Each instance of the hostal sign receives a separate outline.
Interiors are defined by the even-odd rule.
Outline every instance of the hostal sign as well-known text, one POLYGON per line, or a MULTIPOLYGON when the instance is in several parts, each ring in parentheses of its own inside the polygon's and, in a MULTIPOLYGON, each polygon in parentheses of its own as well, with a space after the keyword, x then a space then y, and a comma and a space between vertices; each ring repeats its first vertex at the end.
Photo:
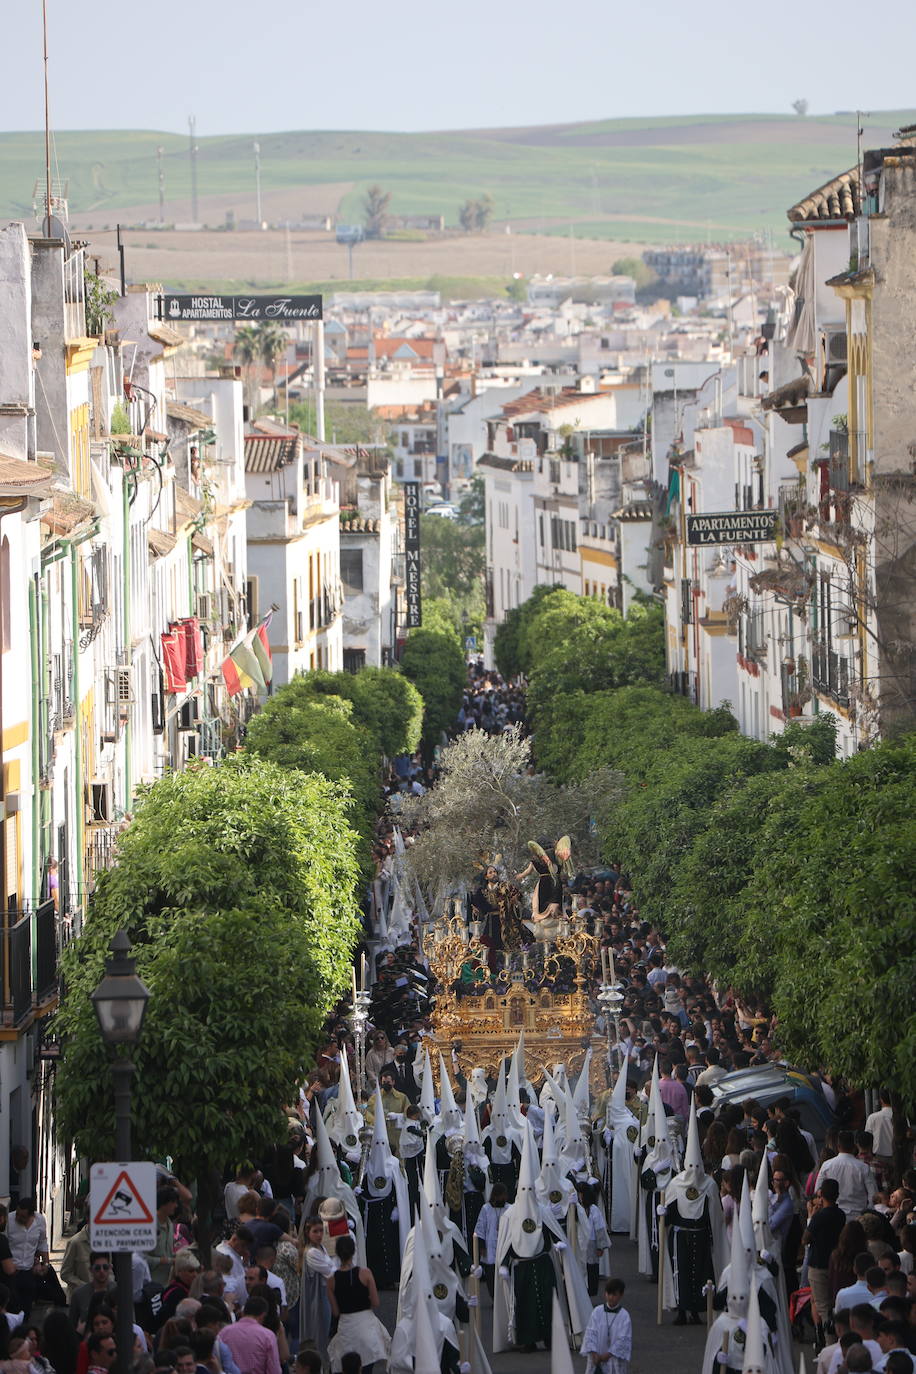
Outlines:
POLYGON ((686 532, 688 545, 733 545, 772 542, 775 537, 777 510, 747 510, 686 516, 686 532))
POLYGON ((323 299, 320 295, 304 296, 274 296, 262 295, 246 296, 169 294, 158 296, 159 319, 176 322, 208 320, 253 321, 271 320, 286 323, 321 320, 323 316, 323 299))

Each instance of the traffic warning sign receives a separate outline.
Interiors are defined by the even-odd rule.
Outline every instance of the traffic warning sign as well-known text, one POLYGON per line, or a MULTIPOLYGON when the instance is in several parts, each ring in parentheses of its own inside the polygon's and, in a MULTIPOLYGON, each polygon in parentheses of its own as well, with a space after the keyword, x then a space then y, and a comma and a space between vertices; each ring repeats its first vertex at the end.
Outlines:
POLYGON ((155 1248, 157 1227, 155 1212, 156 1182, 156 1165, 149 1162, 97 1163, 90 1167, 90 1243, 93 1249, 104 1251, 124 1251, 151 1250, 155 1248))

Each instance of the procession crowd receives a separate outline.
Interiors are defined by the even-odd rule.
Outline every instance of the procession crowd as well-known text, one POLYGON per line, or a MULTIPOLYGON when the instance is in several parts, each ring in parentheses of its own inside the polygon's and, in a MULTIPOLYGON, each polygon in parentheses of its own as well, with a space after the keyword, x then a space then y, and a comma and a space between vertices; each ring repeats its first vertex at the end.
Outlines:
MULTIPOLYGON (((497 1068, 467 1067, 460 1042, 430 1054, 435 987, 416 910, 403 909, 404 832, 398 826, 398 797, 435 785, 437 762, 397 759, 387 784, 390 804, 375 834, 376 877, 365 903, 362 949, 370 974, 369 1029, 358 1045, 352 1004, 342 1000, 328 1018, 314 1066, 287 1111, 288 1133, 272 1150, 226 1179, 215 1245, 196 1229, 194 1192, 162 1169, 157 1200, 157 1247, 133 1258, 135 1317, 132 1374, 321 1374, 382 1374, 487 1374, 492 1353, 570 1344, 585 1357, 586 1374, 626 1374, 637 1340, 613 1263, 615 1247, 635 1241, 639 1273, 658 1284, 660 1307, 676 1325, 708 1323, 703 1374, 726 1368, 753 1374, 794 1374, 793 1336, 814 1343, 819 1374, 874 1370, 908 1374, 916 1368, 916 1181, 912 1137, 899 1138, 887 1090, 870 1112, 863 1095, 815 1070, 806 1077, 783 1074, 777 1028, 764 1009, 672 966, 661 931, 643 921, 621 866, 565 875, 544 855, 561 904, 609 953, 620 1001, 616 1027, 606 1026, 600 966, 590 982, 598 1033, 615 1042, 612 1052, 547 1066, 530 1081, 523 1040, 497 1068), (767 1069, 764 1091, 732 1091, 736 1073, 767 1069), (398 1294, 394 1332, 379 1319, 380 1290, 398 1294), (489 1349, 480 1323, 483 1306, 492 1307, 489 1349), (815 1096, 824 1106, 812 1116, 804 1104, 815 1096)), ((0 1374, 101 1374, 117 1359, 111 1256, 92 1251, 87 1224, 71 1236, 56 1283, 44 1220, 23 1197, 0 1234, 0 1374)), ((524 718, 522 692, 473 667, 457 727, 497 733, 524 718)), ((492 902, 499 873, 490 872, 467 894, 466 917, 481 920, 494 950, 507 927, 492 902)))

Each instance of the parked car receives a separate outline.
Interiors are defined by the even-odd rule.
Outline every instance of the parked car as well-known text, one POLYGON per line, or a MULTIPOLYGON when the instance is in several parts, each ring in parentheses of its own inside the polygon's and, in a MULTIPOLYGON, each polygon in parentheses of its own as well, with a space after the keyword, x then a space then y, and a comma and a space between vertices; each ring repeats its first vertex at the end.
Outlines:
POLYGON ((454 521, 458 519, 458 513, 454 506, 447 502, 441 501, 429 505, 423 513, 427 515, 436 515, 454 521))
POLYGON ((827 1131, 834 1122, 835 1115, 816 1081, 803 1071, 787 1065, 775 1063, 743 1068, 724 1075, 712 1085, 716 1110, 724 1103, 739 1105, 751 1097, 764 1108, 784 1097, 789 1099, 798 1111, 801 1126, 811 1134, 819 1146, 823 1144, 827 1131))

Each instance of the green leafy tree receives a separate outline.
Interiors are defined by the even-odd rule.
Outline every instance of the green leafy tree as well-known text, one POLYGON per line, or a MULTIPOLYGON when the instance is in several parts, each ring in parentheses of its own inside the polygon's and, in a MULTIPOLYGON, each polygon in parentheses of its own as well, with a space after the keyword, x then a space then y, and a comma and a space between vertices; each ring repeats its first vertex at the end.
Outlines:
POLYGON ((505 290, 507 295, 510 300, 517 303, 524 303, 527 299, 527 286, 523 278, 519 277, 515 277, 505 285, 505 290))
POLYGON ((423 597, 428 600, 447 599, 454 608, 457 626, 474 627, 473 632, 479 633, 485 612, 485 574, 486 558, 484 526, 447 519, 434 515, 421 516, 422 580, 423 597))
POLYGON ((507 612, 504 620, 497 628, 494 643, 495 657, 498 669, 503 676, 510 679, 530 672, 534 662, 533 648, 528 641, 529 627, 545 610, 568 605, 567 598, 576 599, 564 589, 545 584, 538 584, 525 602, 507 612))
POLYGON ((785 766, 769 745, 738 735, 717 739, 683 738, 664 752, 648 771, 644 783, 635 787, 614 814, 608 838, 614 858, 619 858, 631 876, 644 918, 659 922, 668 931, 678 933, 681 914, 671 909, 672 876, 693 842, 708 823, 709 812, 718 797, 743 778, 785 766))
POLYGON ((581 778, 598 765, 622 770, 633 783, 640 783, 681 737, 712 739, 737 734, 737 722, 726 704, 711 711, 701 711, 683 698, 652 687, 636 686, 588 694, 579 692, 567 697, 554 697, 549 712, 545 712, 536 732, 536 747, 540 763, 554 778, 581 778))
POLYGON ((820 770, 817 790, 800 805, 774 812, 760 836, 760 854, 749 879, 745 967, 738 971, 746 982, 755 972, 778 1017, 780 1038, 789 1053, 808 1063, 822 1064, 859 1085, 889 1081, 906 1102, 916 1101, 916 1019, 912 991, 916 981, 916 945, 913 940, 913 894, 916 882, 916 736, 910 734, 820 770), (749 961, 753 951, 762 952, 756 968, 749 961))
POLYGON ((260 362, 270 371, 273 386, 276 391, 276 368, 286 351, 290 341, 289 333, 273 320, 262 320, 256 326, 260 362))
POLYGON ((373 733, 375 753, 391 758, 402 753, 412 753, 418 748, 422 723, 423 703, 419 692, 397 669, 367 667, 354 674, 321 670, 301 675, 295 679, 296 701, 311 696, 319 700, 329 696, 345 698, 352 703, 352 720, 373 733))
POLYGON ((422 742, 426 756, 430 757, 434 748, 440 741, 442 734, 453 726, 461 703, 466 680, 466 665, 461 647, 449 636, 423 629, 411 631, 404 648, 400 662, 401 671, 418 689, 423 699, 424 707, 422 742))
MULTIPOLYGON (((384 430, 375 411, 357 403, 325 400, 325 427, 328 440, 342 446, 385 446, 384 430)), ((290 404, 290 419, 306 433, 314 434, 316 419, 314 404, 307 400, 290 404)))
POLYGON ((388 209, 391 199, 391 194, 383 191, 378 184, 368 187, 364 204, 364 224, 367 238, 378 239, 384 236, 388 220, 388 209))
POLYGON ((636 284, 637 289, 649 286, 656 280, 656 274, 640 257, 630 256, 615 260, 611 267, 612 274, 630 277, 636 284))
POLYGON ((460 612, 454 602, 445 597, 424 597, 422 609, 423 629, 450 637, 461 648, 463 648, 463 624, 460 612))
POLYGON ((477 203, 472 200, 466 200, 459 209, 459 221, 462 228, 465 232, 471 232, 476 226, 476 219, 477 203))
POLYGON ((233 346, 233 355, 243 368, 245 380, 245 387, 248 397, 249 414, 253 414, 256 396, 253 380, 254 367, 261 361, 261 344, 258 328, 254 324, 240 326, 236 330, 233 346))
POLYGON ((584 619, 572 623, 565 633, 550 634, 551 625, 563 624, 554 612, 533 620, 527 639, 534 643, 541 628, 545 631, 545 646, 531 670, 527 698, 529 715, 536 730, 555 696, 567 696, 579 690, 586 693, 642 683, 661 687, 665 676, 664 619, 663 608, 655 605, 634 605, 625 619, 617 611, 598 602, 582 598, 592 609, 584 619))
POLYGON ((58 1128, 80 1154, 95 1160, 113 1157, 113 1106, 111 1080, 89 995, 101 978, 110 940, 119 927, 126 929, 151 996, 141 1040, 132 1053, 137 1073, 132 1107, 136 1158, 173 1156, 178 1174, 199 1181, 198 1213, 206 1222, 223 1171, 284 1137, 283 1103, 291 1101, 304 1069, 311 1064, 322 1020, 350 977, 350 953, 360 925, 355 900, 355 841, 337 785, 239 755, 212 767, 192 768, 154 782, 138 803, 134 820, 119 840, 117 865, 99 875, 84 932, 61 953, 64 995, 53 1026, 63 1048, 55 1085, 58 1128))
POLYGON ((493 213, 493 202, 492 198, 488 193, 484 193, 475 204, 475 222, 474 227, 479 231, 484 231, 489 225, 491 221, 493 213))
POLYGON ((340 786, 345 797, 349 794, 349 820, 361 839, 360 854, 364 863, 368 861, 373 826, 380 809, 380 751, 375 737, 368 727, 355 722, 353 703, 340 696, 315 693, 306 676, 294 679, 274 693, 249 724, 245 747, 251 754, 290 769, 319 774, 340 786))
POLYGON ((485 484, 483 478, 479 475, 472 478, 468 488, 460 497, 458 508, 458 519, 460 525, 481 526, 485 523, 485 484))

